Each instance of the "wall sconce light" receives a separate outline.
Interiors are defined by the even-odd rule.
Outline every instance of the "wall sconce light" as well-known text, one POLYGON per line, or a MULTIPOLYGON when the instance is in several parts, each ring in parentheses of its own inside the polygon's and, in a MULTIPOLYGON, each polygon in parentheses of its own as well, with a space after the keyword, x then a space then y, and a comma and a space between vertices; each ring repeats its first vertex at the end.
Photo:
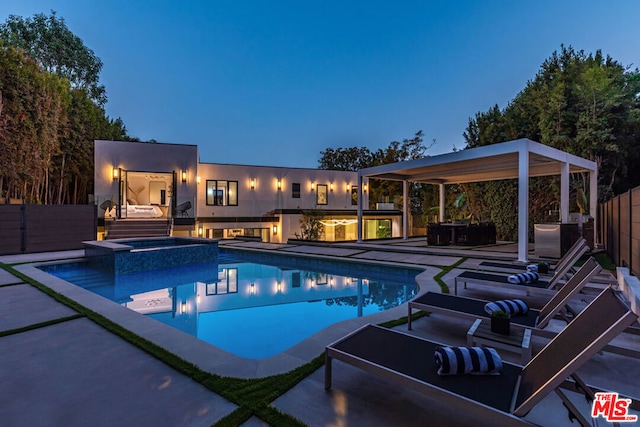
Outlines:
POLYGON ((346 191, 347 193, 350 192, 351 188, 350 184, 346 184, 346 191))
POLYGON ((277 235, 278 231, 278 227, 279 226, 275 225, 272 227, 273 235, 277 235))
POLYGON ((201 224, 198 228, 198 236, 200 237, 204 236, 203 235, 204 230, 202 225, 201 224))
POLYGON ((365 184, 363 186, 363 192, 365 192, 366 194, 367 190, 368 186, 369 185, 365 184))
POLYGON ((183 300, 181 304, 181 312, 182 314, 186 313, 187 310, 187 306, 186 301, 183 300))
POLYGON ((186 170, 182 170, 181 173, 181 181, 184 183, 188 182, 187 181, 187 174, 186 170))
POLYGON ((330 183, 330 191, 334 191, 334 184, 332 183, 330 183))
POLYGON ((255 295, 255 284, 252 282, 250 285, 250 295, 255 295))
POLYGON ((315 189, 315 182, 311 182, 311 191, 314 191, 315 189))
POLYGON ((277 291, 279 294, 282 290, 282 285, 280 281, 278 281, 277 284, 277 291))
POLYGON ((197 179, 197 184, 200 184, 201 180, 201 178, 198 174, 197 179))
POLYGON ((277 190, 281 190, 282 186, 282 183, 280 179, 279 178, 276 182, 276 184, 277 190))
POLYGON ((252 190, 256 189, 255 188, 256 181, 255 178, 251 178, 250 181, 250 189, 252 190))
POLYGON ((113 180, 117 180, 118 179, 120 174, 119 172, 119 168, 112 167, 112 176, 113 180))

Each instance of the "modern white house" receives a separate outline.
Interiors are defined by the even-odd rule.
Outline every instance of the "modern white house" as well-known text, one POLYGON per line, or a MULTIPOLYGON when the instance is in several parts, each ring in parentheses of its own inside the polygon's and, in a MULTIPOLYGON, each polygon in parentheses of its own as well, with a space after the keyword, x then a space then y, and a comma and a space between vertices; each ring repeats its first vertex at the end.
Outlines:
MULTIPOLYGON (((357 240, 358 236, 357 223, 358 194, 363 198, 363 206, 369 206, 366 180, 360 192, 357 186, 358 172, 333 171, 317 169, 240 165, 199 162, 198 146, 193 145, 96 140, 95 145, 95 201, 100 208, 98 238, 105 238, 104 224, 113 219, 119 222, 145 219, 171 222, 172 234, 219 238, 232 238, 238 236, 256 237, 263 241, 282 242, 301 236, 300 221, 305 214, 315 213, 323 225, 323 241, 357 240)), ((377 210, 362 210, 362 238, 397 237, 402 233, 401 212, 393 209, 393 205, 380 204, 377 210)))

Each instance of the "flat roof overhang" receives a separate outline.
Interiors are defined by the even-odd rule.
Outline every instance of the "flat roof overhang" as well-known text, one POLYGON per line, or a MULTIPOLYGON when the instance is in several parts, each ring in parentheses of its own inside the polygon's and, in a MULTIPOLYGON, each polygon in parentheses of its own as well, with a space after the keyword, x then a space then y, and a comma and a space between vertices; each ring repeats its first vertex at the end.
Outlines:
POLYGON ((569 165, 569 173, 586 172, 592 172, 597 169, 597 165, 591 161, 527 139, 519 140, 479 147, 420 159, 361 169, 358 173, 365 178, 417 182, 435 184, 453 184, 511 179, 519 179, 519 157, 522 150, 529 152, 529 177, 560 175, 562 171, 562 167, 565 163, 569 165))

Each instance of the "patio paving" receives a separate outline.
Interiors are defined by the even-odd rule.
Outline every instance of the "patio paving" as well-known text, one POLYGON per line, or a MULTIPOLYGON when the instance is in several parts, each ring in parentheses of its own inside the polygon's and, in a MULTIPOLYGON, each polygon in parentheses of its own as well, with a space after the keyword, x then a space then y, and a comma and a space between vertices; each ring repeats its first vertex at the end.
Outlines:
MULTIPOLYGON (((97 425, 188 426, 211 425, 234 410, 234 405, 134 346, 85 318, 67 319, 76 312, 0 269, 0 331, 6 331, 55 319, 65 319, 60 323, 0 337, 0 419, 3 425, 97 425)), ((311 426, 446 425, 450 426, 483 425, 481 420, 459 412, 423 395, 334 360, 334 385, 330 392, 324 392, 324 368, 318 370, 273 402, 273 406, 311 426)), ((375 323, 407 315, 405 307, 334 325, 275 358, 254 361, 218 354, 215 348, 179 333, 167 334, 151 320, 104 301, 97 301, 89 292, 70 289, 55 281, 46 285, 73 296, 77 300, 130 329, 211 372, 247 378, 285 372, 321 354, 326 345, 367 322, 375 323)), ((391 242, 391 246, 368 244, 362 247, 310 246, 298 247, 300 252, 311 250, 324 256, 344 257, 343 250, 356 252, 351 257, 375 259, 385 262, 450 265, 461 257, 459 249, 434 252, 425 248, 399 248, 391 242)), ((633 396, 640 395, 637 379, 640 374, 640 362, 636 359, 605 352, 594 357, 579 372, 588 383, 633 396)), ((464 345, 466 331, 470 325, 444 316, 432 315, 414 322, 414 334, 452 345, 464 345)), ((558 398, 551 394, 525 418, 542 426, 571 425, 558 398)), ((2 263, 18 263, 79 257, 77 250, 61 253, 20 255, 0 258, 2 263)), ((433 277, 440 270, 428 266, 417 278, 422 290, 440 290, 433 277)), ((261 244, 257 242, 233 242, 228 244, 265 250, 296 249, 291 245, 261 244)), ((582 396, 572 396, 586 415, 590 408, 582 396)), ((253 417, 244 426, 266 426, 262 420, 253 417)), ((449 284, 460 269, 455 269, 443 278, 449 284)), ((508 352, 502 355, 507 360, 517 360, 519 356, 508 352)), ((475 289, 466 289, 464 295, 479 295, 475 289)), ((545 343, 535 337, 534 350, 545 343)), ((29 271, 29 266, 16 266, 21 271, 29 271)), ((44 283, 44 276, 36 275, 37 280, 44 283)))

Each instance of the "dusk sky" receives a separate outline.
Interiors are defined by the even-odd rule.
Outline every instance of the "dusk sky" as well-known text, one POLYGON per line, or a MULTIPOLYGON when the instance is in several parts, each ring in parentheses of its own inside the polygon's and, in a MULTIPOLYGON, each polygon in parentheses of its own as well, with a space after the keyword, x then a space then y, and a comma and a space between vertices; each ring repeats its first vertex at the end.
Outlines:
POLYGON ((100 77, 108 92, 107 115, 122 118, 130 135, 146 140, 199 145, 201 162, 302 167, 317 167, 321 151, 328 147, 366 146, 373 150, 386 147, 392 141, 412 137, 416 131, 423 130, 426 143, 437 142, 427 153, 435 156, 464 146, 463 133, 470 118, 496 104, 502 109, 534 77, 543 61, 564 44, 589 53, 598 49, 626 66, 640 67, 640 1, 432 1, 322 0, 274 1, 58 0, 1 0, 0 19, 3 23, 10 14, 26 17, 55 10, 71 30, 105 63, 100 77))

